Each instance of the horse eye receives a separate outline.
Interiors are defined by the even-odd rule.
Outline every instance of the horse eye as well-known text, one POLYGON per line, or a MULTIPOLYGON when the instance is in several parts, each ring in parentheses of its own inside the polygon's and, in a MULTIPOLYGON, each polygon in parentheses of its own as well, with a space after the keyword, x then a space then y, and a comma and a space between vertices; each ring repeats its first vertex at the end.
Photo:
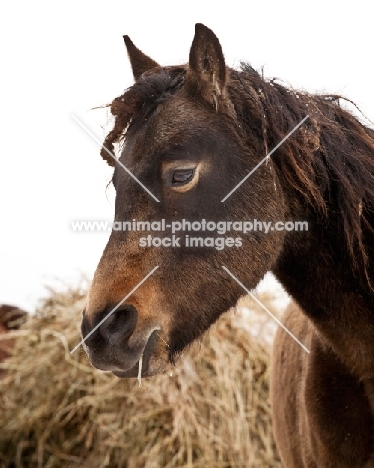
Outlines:
POLYGON ((171 183, 175 186, 176 185, 181 186, 179 185, 184 185, 191 181, 194 175, 194 169, 190 169, 186 170, 178 170, 174 172, 173 171, 171 183))

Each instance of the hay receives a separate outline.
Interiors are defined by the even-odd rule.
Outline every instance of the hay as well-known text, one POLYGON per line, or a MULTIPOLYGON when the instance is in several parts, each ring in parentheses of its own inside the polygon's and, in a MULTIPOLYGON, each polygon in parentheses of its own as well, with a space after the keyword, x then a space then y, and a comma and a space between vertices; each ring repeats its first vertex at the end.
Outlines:
POLYGON ((180 361, 172 376, 168 375, 143 380, 140 388, 136 379, 123 380, 91 368, 81 348, 72 356, 68 353, 80 340, 79 330, 80 312, 84 303, 84 292, 77 290, 64 293, 52 292, 40 307, 36 316, 31 318, 21 330, 11 332, 17 341, 13 356, 0 365, 6 371, 0 381, 0 467, 36 467, 40 468, 61 467, 99 468, 106 467, 141 468, 166 468, 171 467, 216 468, 282 467, 273 443, 268 395, 269 349, 252 337, 243 328, 233 325, 237 318, 227 313, 203 339, 201 344, 193 346, 180 361))

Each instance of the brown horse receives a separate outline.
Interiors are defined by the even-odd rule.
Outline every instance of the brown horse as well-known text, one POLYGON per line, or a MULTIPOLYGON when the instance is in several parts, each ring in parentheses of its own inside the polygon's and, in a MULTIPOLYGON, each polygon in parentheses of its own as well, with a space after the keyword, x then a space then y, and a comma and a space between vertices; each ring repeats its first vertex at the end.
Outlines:
POLYGON ((24 311, 16 307, 9 305, 2 304, 4 305, 0 305, 0 363, 9 357, 14 345, 14 340, 5 335, 10 331, 18 329, 25 320, 28 314, 24 311))
POLYGON ((114 129, 107 135, 101 155, 114 168, 113 183, 116 189, 115 222, 127 221, 127 229, 114 229, 95 273, 83 314, 82 329, 86 350, 93 365, 121 377, 150 376, 163 372, 189 344, 200 337, 245 292, 221 266, 225 266, 248 289, 253 289, 270 269, 302 308, 291 307, 283 322, 311 352, 306 352, 281 329, 275 341, 272 392, 275 434, 281 457, 286 467, 333 468, 374 467, 374 262, 374 133, 340 106, 340 97, 298 93, 273 80, 267 81, 247 64, 236 70, 227 68, 219 41, 210 29, 198 23, 186 66, 163 67, 137 49, 128 37, 124 36, 136 83, 113 101, 111 110, 115 118, 114 129), (129 226, 134 221, 150 222, 164 220, 168 227, 174 222, 208 220, 214 223, 256 219, 265 222, 308 221, 309 230, 302 232, 271 229, 225 234, 225 248, 218 248, 210 231, 199 232, 200 244, 190 247, 182 236, 167 248, 162 247, 173 241, 166 230, 158 232, 157 244, 129 226), (285 140, 263 165, 258 163, 307 117, 304 123, 285 140), (115 143, 121 143, 121 153, 118 161, 111 158, 115 143), (250 171, 252 175, 232 192, 250 171), (156 271, 137 287, 156 266, 156 271))

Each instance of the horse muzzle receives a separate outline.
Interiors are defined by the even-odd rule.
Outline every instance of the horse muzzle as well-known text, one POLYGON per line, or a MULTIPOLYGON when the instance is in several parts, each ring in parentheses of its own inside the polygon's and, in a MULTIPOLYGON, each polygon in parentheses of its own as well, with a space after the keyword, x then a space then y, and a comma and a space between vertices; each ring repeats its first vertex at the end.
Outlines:
POLYGON ((166 365, 161 365, 159 359, 155 358, 156 351, 160 343, 159 332, 161 328, 157 325, 151 324, 140 326, 138 322, 138 311, 131 305, 125 305, 113 312, 107 310, 95 315, 93 319, 83 314, 81 329, 84 342, 83 346, 93 366, 104 371, 110 371, 118 377, 137 377, 139 372, 139 362, 142 358, 141 375, 145 377, 160 373, 166 365))

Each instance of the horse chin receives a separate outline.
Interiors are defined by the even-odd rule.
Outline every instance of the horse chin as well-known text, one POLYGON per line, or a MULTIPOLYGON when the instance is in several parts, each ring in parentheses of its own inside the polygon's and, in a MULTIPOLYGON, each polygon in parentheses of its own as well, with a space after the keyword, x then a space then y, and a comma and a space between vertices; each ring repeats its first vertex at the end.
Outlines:
MULTIPOLYGON (((143 379, 166 373, 171 364, 160 365, 156 365, 152 366, 148 366, 147 369, 142 368, 142 373, 141 378, 143 379)), ((127 371, 112 371, 113 375, 119 378, 139 378, 139 366, 137 365, 131 369, 127 371)))

